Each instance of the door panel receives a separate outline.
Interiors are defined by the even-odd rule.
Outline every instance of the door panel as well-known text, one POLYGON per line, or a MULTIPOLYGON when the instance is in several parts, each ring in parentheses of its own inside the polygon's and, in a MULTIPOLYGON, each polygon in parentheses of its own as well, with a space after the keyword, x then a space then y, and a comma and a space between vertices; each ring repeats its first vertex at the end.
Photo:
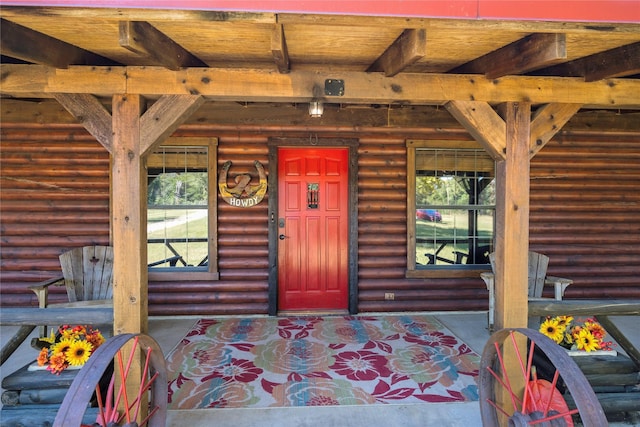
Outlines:
POLYGON ((278 235, 282 237, 278 241, 278 310, 347 310, 348 303, 348 148, 315 148, 280 148, 278 154, 279 161, 278 180, 278 235))

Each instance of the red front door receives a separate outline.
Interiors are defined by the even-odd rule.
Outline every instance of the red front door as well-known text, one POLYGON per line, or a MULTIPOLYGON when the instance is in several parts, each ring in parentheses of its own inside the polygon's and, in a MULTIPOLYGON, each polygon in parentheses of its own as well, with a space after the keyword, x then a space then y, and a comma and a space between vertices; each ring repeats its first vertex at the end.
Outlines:
POLYGON ((278 152, 278 304, 279 310, 348 310, 348 148, 315 148, 280 148, 278 152))

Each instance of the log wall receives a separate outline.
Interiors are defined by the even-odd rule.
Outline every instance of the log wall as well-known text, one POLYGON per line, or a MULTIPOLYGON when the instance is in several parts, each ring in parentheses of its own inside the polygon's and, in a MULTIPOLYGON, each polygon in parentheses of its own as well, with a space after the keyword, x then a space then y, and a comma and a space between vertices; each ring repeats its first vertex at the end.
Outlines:
POLYGON ((531 164, 531 188, 530 243, 531 249, 550 255, 549 274, 574 279, 574 284, 570 286, 565 294, 567 298, 638 298, 640 285, 640 190, 640 135, 610 136, 605 139, 587 135, 565 136, 561 135, 537 154, 531 164))
MULTIPOLYGON (((38 305, 34 293, 26 289, 28 285, 61 275, 58 255, 64 251, 80 246, 109 244, 109 156, 107 151, 81 127, 75 125, 45 126, 37 125, 11 125, 3 123, 1 131, 2 146, 0 152, 0 232, 2 247, 0 296, 2 306, 38 305)), ((53 289, 51 297, 51 302, 66 301, 66 292, 62 289, 53 289)))
MULTIPOLYGON (((565 132, 547 145, 534 159, 531 166, 531 249, 550 255, 550 274, 575 279, 566 294, 570 298, 640 298, 640 192, 640 138, 638 134, 599 136, 565 132)), ((1 190, 2 275, 1 302, 3 306, 36 306, 36 298, 25 286, 59 273, 58 254, 70 248, 87 244, 106 244, 109 240, 109 159, 106 151, 78 125, 48 126, 2 125, 1 190)), ((334 130, 318 133, 319 137, 359 137, 358 154, 358 271, 359 311, 411 311, 482 310, 487 308, 487 293, 481 278, 406 279, 406 138, 469 138, 461 129, 427 131, 418 136, 393 132, 344 133, 334 130), (386 291, 395 293, 394 301, 384 301, 386 291)), ((155 282, 149 284, 149 315, 267 314, 268 310, 268 220, 267 199, 258 206, 245 209, 233 208, 218 198, 219 281, 206 282, 155 282)), ((253 169, 253 160, 260 160, 268 171, 268 136, 301 137, 294 128, 260 131, 250 128, 226 128, 209 124, 182 126, 176 136, 218 136, 218 166, 231 159, 234 171, 253 169)), ((56 293, 53 298, 64 299, 64 293, 56 293)))

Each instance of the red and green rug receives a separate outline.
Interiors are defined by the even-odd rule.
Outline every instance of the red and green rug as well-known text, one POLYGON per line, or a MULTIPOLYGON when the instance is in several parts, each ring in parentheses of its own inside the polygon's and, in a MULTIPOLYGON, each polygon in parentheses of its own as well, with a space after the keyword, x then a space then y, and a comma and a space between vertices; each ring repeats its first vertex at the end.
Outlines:
POLYGON ((477 380, 479 356, 431 315, 401 315, 394 316, 300 317, 278 318, 273 317, 214 319, 200 319, 167 357, 169 376, 169 409, 272 407, 469 401, 478 400, 477 380))

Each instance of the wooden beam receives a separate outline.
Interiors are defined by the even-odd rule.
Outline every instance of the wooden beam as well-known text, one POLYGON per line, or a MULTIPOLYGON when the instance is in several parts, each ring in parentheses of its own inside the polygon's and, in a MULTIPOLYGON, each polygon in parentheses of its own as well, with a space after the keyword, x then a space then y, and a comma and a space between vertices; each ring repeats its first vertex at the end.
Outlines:
POLYGON ((135 21, 121 21, 119 24, 119 42, 121 46, 137 54, 147 56, 156 61, 156 65, 160 65, 172 70, 177 70, 188 67, 206 67, 207 65, 170 38, 158 30, 147 22, 135 21))
POLYGON ((165 95, 157 101, 145 112, 140 121, 140 151, 141 155, 145 155, 155 144, 164 140, 170 135, 206 101, 203 97, 196 95, 165 95))
POLYGON ((0 49, 2 55, 19 59, 28 62, 58 68, 66 68, 71 65, 119 65, 117 62, 72 45, 44 34, 4 19, 0 19, 0 49))
POLYGON ((281 24, 275 24, 271 36, 271 49, 274 60, 279 72, 283 74, 286 74, 290 72, 290 62, 286 40, 284 33, 284 26, 281 24))
POLYGON ((506 159, 497 163, 496 196, 496 261, 495 265, 496 295, 496 329, 520 327, 527 327, 529 226, 529 199, 530 177, 529 152, 530 118, 530 103, 508 103, 506 121, 506 159))
POLYGON ((112 120, 110 113, 104 107, 97 98, 89 94, 70 94, 58 93, 54 95, 57 101, 89 131, 97 140, 101 144, 106 148, 109 153, 112 153, 113 143, 112 120))
POLYGON ((564 20, 552 21, 542 21, 474 19, 465 18, 459 19, 424 18, 416 16, 360 15, 297 13, 285 13, 238 11, 204 10, 200 8, 191 9, 183 8, 177 9, 157 8, 91 7, 87 8, 44 6, 11 7, 3 5, 2 14, 7 18, 30 18, 41 16, 74 19, 98 19, 110 22, 128 20, 154 22, 170 22, 174 24, 195 25, 214 22, 237 22, 263 24, 281 23, 285 25, 312 25, 350 27, 372 27, 395 28, 401 30, 405 28, 419 28, 470 31, 486 31, 491 28, 503 31, 516 31, 524 34, 538 32, 564 32, 569 31, 581 34, 605 34, 609 35, 637 33, 637 23, 611 22, 594 22, 587 25, 581 21, 572 22, 564 20))
POLYGON ((44 325, 79 324, 110 325, 113 321, 113 309, 109 307, 79 307, 71 309, 67 308, 46 308, 24 307, 3 307, 0 311, 0 325, 29 325, 33 326, 44 325))
POLYGON ((112 170, 111 174, 112 184, 112 219, 114 258, 113 272, 114 288, 114 334, 131 333, 147 333, 148 300, 146 231, 142 226, 146 221, 145 198, 141 195, 146 194, 146 178, 140 152, 140 115, 143 101, 139 95, 124 94, 113 96, 113 139, 112 170))
POLYGON ((450 72, 456 74, 484 74, 489 80, 513 74, 521 74, 554 64, 566 58, 566 36, 562 34, 553 34, 539 33, 529 35, 519 40, 451 70, 450 72))
POLYGON ((367 70, 367 72, 378 72, 383 71, 386 77, 393 77, 426 55, 426 30, 422 29, 405 29, 402 33, 367 70))
POLYGON ((590 56, 585 65, 585 81, 590 82, 607 78, 627 76, 640 73, 640 42, 635 43, 590 56))
MULTIPOLYGON (((323 124, 308 116, 308 107, 301 104, 275 103, 240 104, 235 102, 206 102, 183 123, 186 124, 207 125, 217 129, 225 129, 231 126, 244 126, 248 129, 256 129, 264 131, 276 129, 320 129, 327 124, 344 132, 367 132, 376 130, 391 133, 408 135, 422 135, 438 129, 459 133, 462 128, 457 120, 445 109, 433 106, 415 105, 386 108, 340 105, 326 105, 323 117, 323 124)), ((3 99, 0 103, 0 122, 4 128, 16 123, 29 123, 33 126, 46 123, 73 124, 78 123, 77 119, 69 114, 55 99, 44 99, 39 101, 16 99, 3 99)), ((603 135, 636 132, 640 133, 640 112, 626 112, 622 114, 613 110, 579 110, 559 132, 597 132, 603 135)))
POLYGON ((580 76, 584 78, 586 82, 592 82, 608 78, 628 76, 640 73, 640 42, 630 44, 612 49, 541 70, 534 74, 539 75, 550 76, 557 75, 572 76, 576 77, 580 76))
POLYGON ((222 22, 239 22, 261 24, 275 23, 278 15, 271 12, 247 12, 192 9, 132 8, 106 7, 78 7, 20 6, 12 7, 3 5, 2 14, 8 18, 29 18, 46 16, 47 17, 71 19, 98 19, 114 23, 124 20, 137 21, 181 23, 187 25, 197 25, 201 23, 222 22))
POLYGON ((444 106, 472 136, 475 140, 479 142, 494 159, 500 161, 506 159, 505 122, 493 109, 488 103, 476 101, 450 101, 444 106))
POLYGON ((560 131, 565 124, 579 111, 581 106, 578 104, 547 104, 536 111, 531 123, 530 148, 530 158, 533 158, 556 133, 560 131))
MULTIPOLYGON (((113 274, 113 304, 114 322, 113 329, 114 335, 129 333, 148 333, 148 283, 146 229, 141 225, 146 224, 146 198, 142 196, 147 192, 146 174, 140 151, 140 116, 144 101, 140 95, 121 94, 113 96, 112 106, 114 150, 112 154, 111 189, 112 212, 111 217, 114 253, 113 274)), ((135 383, 140 384, 141 372, 141 358, 134 358, 126 382, 127 392, 135 393, 135 383)), ((145 414, 147 408, 143 406, 142 410, 145 414)))
POLYGON ((640 300, 622 299, 587 300, 571 299, 559 301, 551 299, 545 299, 543 300, 533 300, 528 303, 530 316, 557 316, 561 315, 584 316, 602 315, 609 316, 621 316, 632 315, 636 316, 640 315, 640 300))
POLYGON ((586 83, 580 78, 513 76, 490 80, 478 75, 469 75, 402 73, 391 78, 381 74, 349 71, 333 72, 293 70, 287 75, 273 71, 228 69, 195 68, 173 71, 157 67, 71 67, 65 70, 34 65, 14 64, 0 64, 0 73, 2 79, 1 94, 16 97, 51 97, 51 93, 83 93, 102 94, 129 93, 149 96, 198 94, 211 99, 244 102, 307 102, 312 98, 312 87, 324 87, 326 79, 342 79, 345 83, 344 96, 325 96, 325 101, 346 104, 412 104, 441 105, 451 100, 472 100, 492 103, 509 102, 529 102, 533 104, 560 103, 583 104, 585 108, 640 109, 640 79, 618 79, 586 83))

